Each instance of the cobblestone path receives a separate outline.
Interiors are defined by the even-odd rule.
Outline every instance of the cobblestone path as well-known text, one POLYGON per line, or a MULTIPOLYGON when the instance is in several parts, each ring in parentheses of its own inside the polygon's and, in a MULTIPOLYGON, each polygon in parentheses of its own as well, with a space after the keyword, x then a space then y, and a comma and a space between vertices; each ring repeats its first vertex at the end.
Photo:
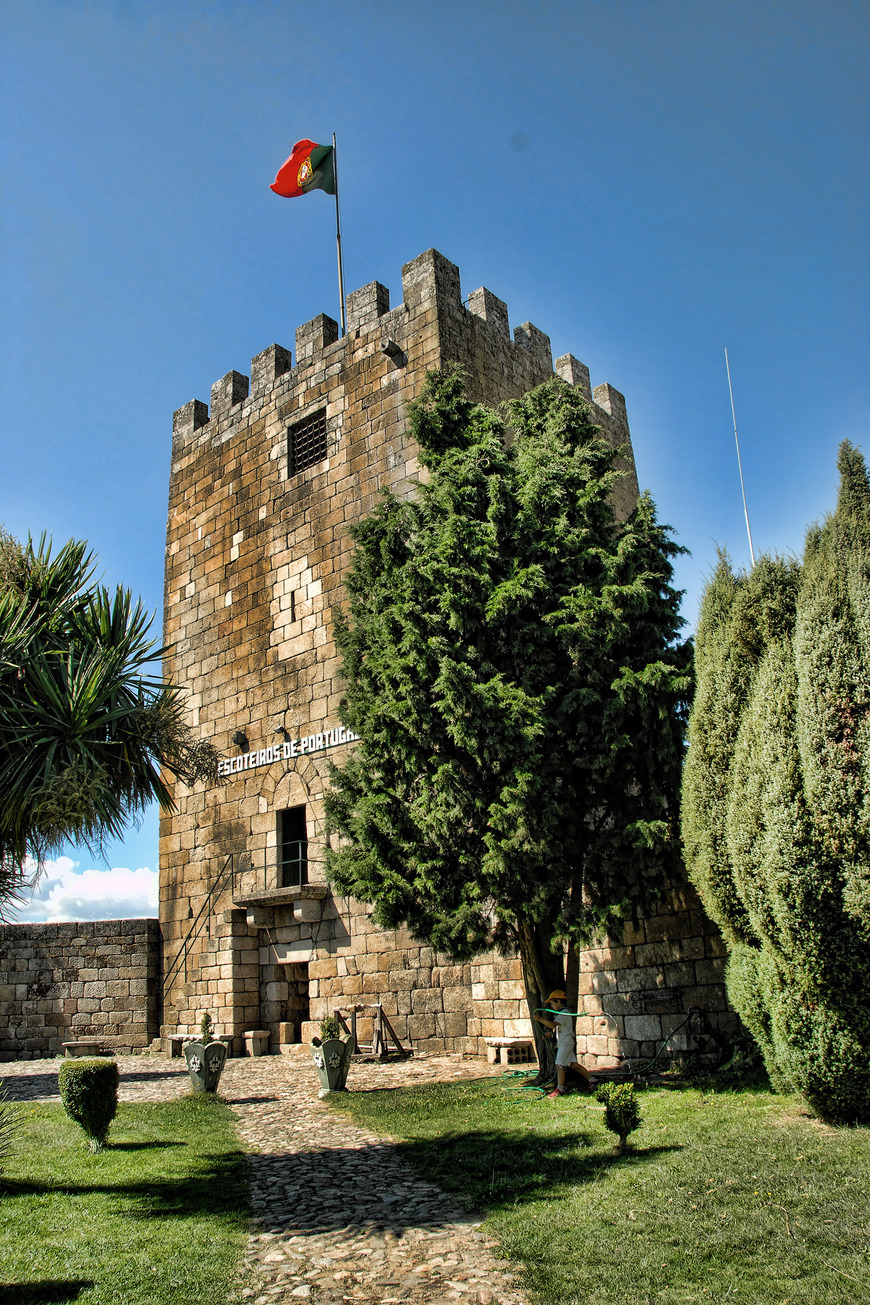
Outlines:
MULTIPOLYGON (((388 1140, 367 1132, 318 1099, 316 1076, 307 1058, 272 1056, 228 1061, 219 1088, 238 1116, 241 1135, 250 1149, 252 1223, 239 1288, 246 1305, 278 1305, 306 1300, 313 1305, 439 1305, 460 1300, 475 1305, 525 1305, 527 1297, 476 1221, 440 1189, 420 1182, 388 1140)), ((426 1056, 395 1064, 354 1063, 350 1086, 356 1090, 488 1076, 493 1068, 480 1061, 448 1056, 426 1056)), ((187 1073, 177 1059, 119 1056, 122 1101, 164 1101, 189 1091, 187 1073)), ((57 1060, 2 1063, 0 1073, 11 1098, 57 1101, 57 1060)))

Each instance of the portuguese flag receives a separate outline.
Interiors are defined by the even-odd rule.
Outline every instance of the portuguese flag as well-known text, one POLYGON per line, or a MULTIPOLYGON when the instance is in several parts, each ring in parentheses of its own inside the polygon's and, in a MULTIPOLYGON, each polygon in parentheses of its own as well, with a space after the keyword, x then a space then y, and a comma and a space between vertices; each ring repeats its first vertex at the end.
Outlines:
POLYGON ((320 145, 308 140, 301 140, 294 145, 291 154, 279 170, 275 180, 270 188, 281 197, 296 197, 315 189, 320 189, 331 195, 336 194, 333 147, 320 145))

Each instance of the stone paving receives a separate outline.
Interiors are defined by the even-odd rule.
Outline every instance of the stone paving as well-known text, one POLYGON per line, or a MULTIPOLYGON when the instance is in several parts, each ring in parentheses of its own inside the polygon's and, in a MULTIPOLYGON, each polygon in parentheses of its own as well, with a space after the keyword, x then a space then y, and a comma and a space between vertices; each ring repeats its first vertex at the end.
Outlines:
MULTIPOLYGON (((344 1112, 335 1111, 319 1099, 315 1071, 306 1056, 271 1056, 227 1061, 219 1090, 238 1116, 241 1135, 250 1148, 252 1224, 238 1291, 246 1305, 283 1305, 307 1299, 312 1305, 440 1305, 457 1300, 475 1305, 526 1305, 526 1295, 478 1221, 439 1188, 421 1182, 389 1140, 355 1126, 344 1112)), ((409 1061, 383 1064, 357 1061, 351 1068, 350 1086, 354 1090, 490 1076, 494 1068, 483 1061, 452 1056, 420 1056, 409 1061)), ((184 1064, 161 1056, 118 1057, 121 1101, 166 1101, 190 1090, 184 1064)), ((2 1063, 0 1073, 10 1097, 22 1100, 57 1100, 57 1060, 2 1063)))

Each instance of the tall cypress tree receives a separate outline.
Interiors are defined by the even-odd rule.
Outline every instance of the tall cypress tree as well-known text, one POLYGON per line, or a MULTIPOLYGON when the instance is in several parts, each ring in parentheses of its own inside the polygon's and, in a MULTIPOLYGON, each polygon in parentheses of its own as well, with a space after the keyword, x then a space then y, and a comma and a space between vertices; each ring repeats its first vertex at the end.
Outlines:
POLYGON ((697 641, 698 694, 692 711, 683 793, 683 831, 689 872, 730 945, 728 980, 730 998, 759 1043, 775 1085, 800 1091, 822 1116, 836 1121, 870 1120, 870 724, 870 493, 864 461, 846 444, 840 450, 841 487, 837 510, 823 525, 810 531, 802 565, 763 559, 749 575, 735 575, 724 558, 705 594, 697 641))
POLYGON ((679 871, 678 790, 691 664, 690 647, 680 639, 679 594, 671 587, 673 544, 646 496, 626 524, 615 520, 610 495, 619 476, 615 452, 599 435, 580 392, 555 380, 508 406, 506 418, 468 401, 460 374, 432 374, 410 418, 427 476, 410 500, 390 496, 355 530, 356 552, 348 583, 348 612, 336 620, 347 695, 343 718, 362 738, 342 769, 334 771, 326 806, 332 831, 341 836, 329 853, 330 879, 341 892, 375 904, 375 919, 387 928, 405 924, 437 949, 463 960, 494 947, 521 956, 529 1008, 542 1007, 551 988, 566 986, 565 943, 581 943, 650 903, 679 871))

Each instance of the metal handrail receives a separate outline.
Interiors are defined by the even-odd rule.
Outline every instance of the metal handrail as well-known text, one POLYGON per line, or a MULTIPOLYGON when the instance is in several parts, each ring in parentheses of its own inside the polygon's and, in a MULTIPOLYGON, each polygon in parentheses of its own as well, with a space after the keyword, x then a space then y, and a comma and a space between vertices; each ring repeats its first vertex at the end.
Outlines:
MULTIPOLYGON (((262 874, 265 886, 265 879, 271 867, 264 862, 262 868, 252 866, 242 869, 236 862, 241 859, 240 854, 230 853, 210 888, 182 944, 165 973, 163 982, 164 990, 168 993, 172 980, 176 978, 183 965, 185 978, 187 982, 187 961, 192 947, 208 924, 213 902, 223 891, 229 882, 231 886, 231 894, 234 900, 237 893, 237 879, 248 873, 262 874)), ((324 864, 325 858, 308 856, 307 865, 315 865, 324 864)))
MULTIPOLYGON (((276 881, 273 887, 278 888, 284 886, 277 882, 280 877, 281 865, 280 861, 269 864, 265 856, 263 864, 258 866, 250 865, 243 868, 234 864, 232 875, 232 894, 235 901, 244 875, 256 876, 254 881, 258 886, 261 881, 264 890, 268 889, 267 879, 271 873, 275 875, 276 881)), ((325 864, 326 857, 318 857, 309 855, 306 861, 307 867, 325 864)), ((308 843, 309 850, 313 844, 308 843)), ((295 887, 292 884, 285 887, 295 887)), ((305 885, 295 885, 299 887, 305 885)))
POLYGON ((187 979, 187 959, 190 948, 207 925, 211 909, 212 900, 221 893, 230 879, 234 880, 234 854, 230 853, 221 871, 214 881, 185 938, 182 946, 164 976, 164 991, 168 993, 171 981, 175 978, 183 963, 184 967, 185 983, 187 979))

